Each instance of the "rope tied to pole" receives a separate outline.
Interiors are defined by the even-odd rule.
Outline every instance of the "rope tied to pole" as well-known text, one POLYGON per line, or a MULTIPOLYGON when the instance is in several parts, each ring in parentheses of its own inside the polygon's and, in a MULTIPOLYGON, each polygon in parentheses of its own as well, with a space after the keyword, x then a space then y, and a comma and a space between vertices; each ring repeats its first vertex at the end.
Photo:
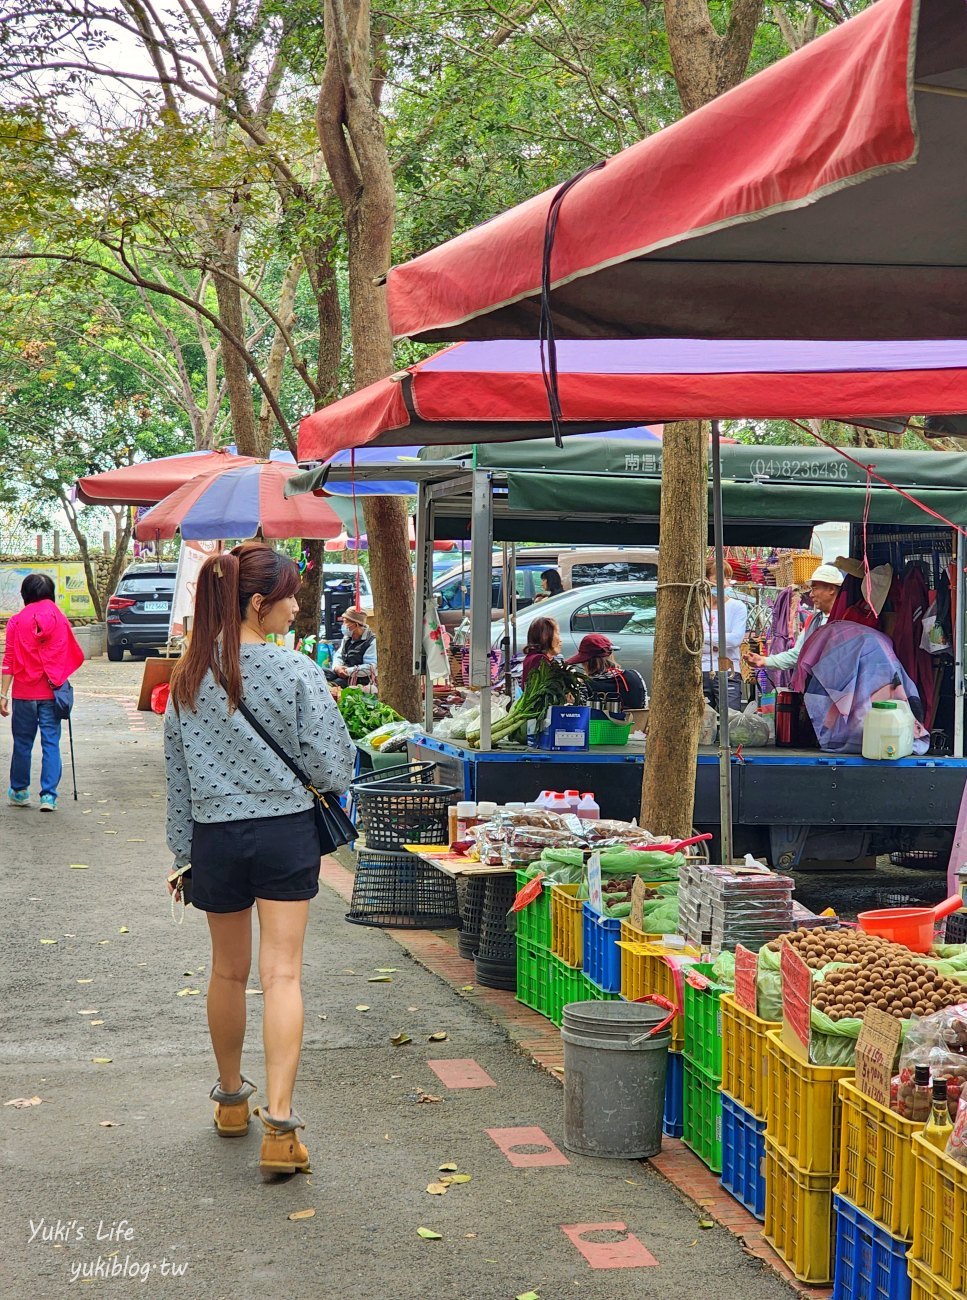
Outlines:
POLYGON ((684 652, 693 657, 701 658, 704 648, 704 630, 696 637, 694 622, 697 601, 701 601, 701 611, 698 615, 698 626, 702 630, 705 612, 711 611, 711 585, 705 577, 691 582, 659 582, 656 589, 684 588, 688 590, 683 614, 682 635, 682 644, 684 652))

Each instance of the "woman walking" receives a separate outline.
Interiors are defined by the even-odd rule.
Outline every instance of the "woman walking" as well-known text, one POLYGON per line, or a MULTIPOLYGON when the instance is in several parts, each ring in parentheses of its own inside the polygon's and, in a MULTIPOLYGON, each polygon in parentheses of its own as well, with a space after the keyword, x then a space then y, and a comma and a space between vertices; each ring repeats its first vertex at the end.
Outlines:
POLYGON ((207 1002, 208 1022, 219 1075, 212 1094, 217 1132, 227 1137, 246 1134, 254 1085, 241 1072, 246 1019, 246 989, 251 961, 253 905, 258 911, 267 1106, 256 1111, 265 1127, 259 1164, 264 1179, 309 1169, 309 1155, 296 1132, 305 1126, 291 1106, 303 1035, 302 954, 310 899, 319 892, 320 847, 311 794, 245 719, 245 708, 321 792, 343 792, 352 776, 356 753, 321 672, 309 659, 267 642, 267 635, 287 633, 298 610, 299 570, 293 561, 261 543, 248 543, 206 561, 198 577, 193 630, 188 650, 172 674, 170 703, 164 719, 168 804, 167 838, 177 869, 191 863, 192 904, 206 913, 213 948, 207 1002))
POLYGON ((29 574, 20 586, 24 608, 8 621, 0 681, 0 716, 10 715, 12 690, 12 753, 8 802, 15 807, 27 807, 30 802, 30 774, 33 745, 39 729, 41 743, 40 812, 54 812, 57 805, 57 792, 62 773, 60 742, 62 722, 54 706, 54 688, 64 684, 85 659, 65 614, 54 604, 55 586, 48 574, 29 574))

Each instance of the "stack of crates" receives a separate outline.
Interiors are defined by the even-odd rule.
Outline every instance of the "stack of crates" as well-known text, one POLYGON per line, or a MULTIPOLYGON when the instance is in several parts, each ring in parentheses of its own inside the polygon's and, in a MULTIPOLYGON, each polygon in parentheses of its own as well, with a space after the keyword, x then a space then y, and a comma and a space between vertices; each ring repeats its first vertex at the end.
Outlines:
MULTIPOLYGON (((550 1015, 550 898, 547 890, 543 888, 536 897, 516 913, 517 977, 516 1000, 546 1016, 550 1015)), ((530 879, 524 872, 517 871, 516 878, 518 892, 528 884, 530 879)))
MULTIPOLYGON (((607 992, 592 982, 583 971, 584 935, 583 902, 577 897, 578 885, 551 885, 543 890, 541 896, 547 907, 545 986, 544 1006, 535 1007, 559 1027, 562 1023, 564 1006, 573 1002, 617 999, 617 992, 607 992)), ((518 915, 518 940, 521 934, 520 919, 530 908, 525 908, 518 915)), ((534 933, 525 927, 525 937, 534 933)))
POLYGON ((838 1083, 842 1112, 839 1177, 834 1197, 835 1230, 834 1263, 836 1300, 909 1300, 910 1290, 906 1256, 914 1235, 915 1213, 914 1137, 923 1129, 922 1121, 910 1121, 860 1092, 853 1081, 847 1078, 838 1083))
POLYGON ((720 999, 726 989, 712 981, 713 969, 712 964, 696 964, 685 974, 683 989, 684 1075, 684 1141, 713 1172, 721 1173, 723 1158, 723 1111, 720 1087, 722 1067, 722 1028, 720 999))
POLYGON ((732 994, 723 994, 719 1003, 721 1024, 723 1144, 722 1180, 724 1187, 757 1218, 763 1220, 765 1211, 765 1142, 767 1033, 778 1026, 739 1006, 732 994))
POLYGON ((967 1168, 948 1157, 918 1134, 912 1139, 915 1175, 913 1240, 907 1260, 911 1284, 910 1300, 958 1300, 967 1294, 967 1168))
POLYGON ((833 1189, 839 1172, 842 1111, 838 1082, 855 1071, 809 1064, 786 1047, 777 1031, 766 1033, 767 1046, 765 1164, 765 1237, 799 1280, 816 1284, 827 1284, 833 1277, 833 1189))

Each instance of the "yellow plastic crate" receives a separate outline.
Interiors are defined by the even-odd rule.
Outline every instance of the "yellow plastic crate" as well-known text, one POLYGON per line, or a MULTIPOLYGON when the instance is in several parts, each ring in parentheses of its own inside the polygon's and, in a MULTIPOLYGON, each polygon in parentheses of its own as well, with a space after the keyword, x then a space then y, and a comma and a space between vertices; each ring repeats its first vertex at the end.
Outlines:
POLYGON ((896 1239, 909 1240, 913 1237, 915 1214, 913 1136, 922 1130, 923 1123, 908 1120, 860 1092, 849 1078, 841 1080, 838 1086, 842 1110, 839 1181, 835 1190, 896 1239))
POLYGON ((908 1254, 907 1265, 911 1283, 910 1300, 962 1300, 962 1294, 955 1292, 917 1261, 908 1254))
POLYGON ((854 1074, 855 1069, 814 1066, 803 1061, 785 1046, 778 1030, 767 1031, 766 1112, 766 1134, 804 1174, 828 1176, 838 1176, 841 1117, 841 1105, 837 1085, 840 1080, 854 1074))
POLYGON ((720 1000, 722 1035, 722 1089, 760 1121, 766 1118, 767 1093, 765 1083, 767 1046, 766 1035, 769 1030, 776 1028, 776 1022, 766 1020, 739 1006, 731 994, 723 994, 720 1000))
POLYGON ((686 957, 696 961, 700 954, 694 949, 668 949, 658 944, 646 942, 643 933, 622 920, 619 944, 622 949, 621 972, 621 994, 624 999, 633 1001, 649 995, 665 996, 679 1011, 669 1027, 671 1032, 670 1052, 682 1052, 684 1048, 683 991, 683 974, 673 959, 686 957))
POLYGON ((960 1295, 967 1289, 967 1169, 949 1158, 917 1134, 913 1140, 915 1179, 914 1199, 915 1213, 913 1239, 910 1256, 949 1288, 960 1295))
POLYGON ((551 953, 566 965, 575 968, 581 968, 583 961, 583 904, 577 897, 579 885, 550 885, 551 943, 551 953))
POLYGON ((816 1284, 829 1282, 832 1278, 834 1232, 833 1227, 833 1177, 803 1172, 767 1135, 765 1147, 765 1213, 764 1236, 799 1280, 816 1284))

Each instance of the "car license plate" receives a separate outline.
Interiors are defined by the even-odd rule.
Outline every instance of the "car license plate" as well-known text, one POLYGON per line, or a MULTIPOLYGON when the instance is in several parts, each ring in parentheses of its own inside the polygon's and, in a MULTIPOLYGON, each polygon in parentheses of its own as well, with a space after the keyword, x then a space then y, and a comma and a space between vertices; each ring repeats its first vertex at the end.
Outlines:
POLYGON ((165 601, 146 601, 143 607, 145 612, 169 612, 169 602, 165 601))

